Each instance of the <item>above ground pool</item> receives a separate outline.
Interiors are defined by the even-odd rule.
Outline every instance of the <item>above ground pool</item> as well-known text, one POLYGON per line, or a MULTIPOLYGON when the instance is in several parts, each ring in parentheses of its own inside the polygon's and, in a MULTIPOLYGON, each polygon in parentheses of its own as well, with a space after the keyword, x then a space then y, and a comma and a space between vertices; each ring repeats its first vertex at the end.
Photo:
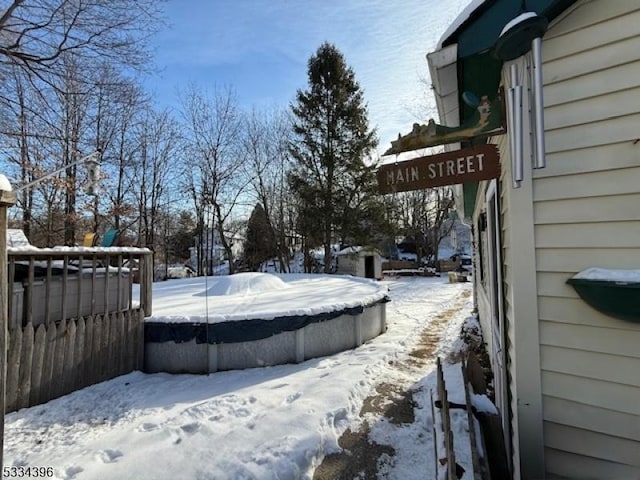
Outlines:
POLYGON ((242 273, 234 275, 173 280, 154 284, 153 295, 153 315, 145 320, 145 370, 149 372, 202 373, 297 362, 354 348, 384 332, 386 328, 385 315, 388 298, 386 288, 376 281, 350 276, 252 273, 242 273))

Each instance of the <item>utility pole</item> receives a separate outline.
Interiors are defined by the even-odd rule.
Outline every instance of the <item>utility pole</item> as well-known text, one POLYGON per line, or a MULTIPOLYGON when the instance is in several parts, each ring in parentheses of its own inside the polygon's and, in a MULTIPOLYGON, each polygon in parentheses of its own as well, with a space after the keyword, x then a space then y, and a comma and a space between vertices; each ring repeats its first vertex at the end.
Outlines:
POLYGON ((11 185, 5 176, 0 173, 0 318, 2 324, 0 328, 0 471, 3 465, 4 428, 6 385, 7 358, 8 316, 8 304, 11 300, 9 289, 9 284, 7 262, 7 209, 16 204, 16 194, 12 190, 11 185))

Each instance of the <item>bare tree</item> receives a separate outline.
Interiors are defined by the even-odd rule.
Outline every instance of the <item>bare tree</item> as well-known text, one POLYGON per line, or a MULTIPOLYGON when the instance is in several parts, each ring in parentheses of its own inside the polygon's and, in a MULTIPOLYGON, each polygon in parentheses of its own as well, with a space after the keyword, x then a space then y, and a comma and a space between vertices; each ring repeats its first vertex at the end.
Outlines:
POLYGON ((442 239, 448 235, 452 227, 452 222, 446 222, 450 218, 449 213, 454 204, 453 193, 450 187, 438 187, 415 191, 399 193, 394 200, 395 206, 395 213, 399 222, 398 231, 405 236, 415 240, 416 252, 419 258, 425 257, 437 263, 438 257, 438 247, 442 239))
POLYGON ((138 220, 139 176, 136 172, 141 146, 145 142, 141 133, 143 123, 148 119, 146 114, 149 108, 148 99, 139 86, 131 80, 123 79, 115 72, 109 70, 104 72, 103 80, 98 84, 95 133, 96 143, 102 150, 102 161, 105 174, 101 198, 106 199, 105 214, 110 220, 114 229, 119 231, 125 230, 138 220))
MULTIPOLYGON (((248 180, 243 174, 240 150, 240 138, 242 123, 234 91, 230 88, 214 90, 210 95, 192 85, 184 96, 182 108, 186 126, 186 160, 185 164, 186 186, 194 205, 200 238, 197 245, 201 250, 203 241, 202 235, 206 233, 207 221, 207 212, 211 213, 212 226, 217 232, 219 240, 226 253, 229 263, 230 273, 234 273, 233 256, 231 246, 226 229, 241 195, 246 191, 248 180)), ((202 265, 198 265, 198 274, 202 274, 202 265)), ((200 263, 204 257, 200 249, 199 254, 200 263)))
MULTIPOLYGON (((16 175, 19 184, 27 183, 49 167, 69 166, 65 172, 65 183, 50 182, 21 194, 22 226, 29 231, 39 198, 50 203, 58 197, 45 187, 55 188, 64 192, 65 244, 75 244, 78 222, 85 223, 82 201, 87 200, 78 187, 83 175, 73 163, 84 154, 106 146, 113 134, 108 107, 113 97, 112 79, 121 80, 113 71, 125 69, 129 75, 144 68, 149 58, 148 39, 159 24, 160 1, 152 0, 12 0, 4 3, 0 16, 0 138, 3 146, 18 147, 20 154, 14 155, 19 165, 16 175), (112 76, 104 75, 109 70, 112 76)), ((88 206, 93 213, 93 230, 97 229, 100 218, 98 201, 93 199, 88 206)))
POLYGON ((167 110, 158 112, 148 109, 144 121, 140 124, 139 140, 140 138, 139 161, 135 169, 138 188, 138 216, 139 220, 138 237, 138 244, 154 248, 163 241, 156 238, 157 233, 161 227, 160 223, 163 206, 169 203, 171 190, 175 188, 178 182, 170 176, 179 148, 179 130, 177 122, 170 116, 167 110))
POLYGON ((34 81, 40 80, 51 84, 51 76, 65 74, 64 57, 71 55, 86 60, 99 60, 134 68, 139 68, 146 64, 149 58, 148 38, 158 24, 159 16, 159 2, 155 0, 12 0, 0 14, 0 73, 16 66, 34 81))
POLYGON ((289 270, 290 253, 287 244, 287 226, 286 213, 290 210, 285 207, 289 203, 290 193, 286 179, 286 173, 288 169, 288 145, 290 133, 290 124, 289 119, 285 112, 279 111, 264 112, 253 109, 248 116, 244 131, 243 144, 244 155, 246 159, 245 166, 247 178, 251 178, 251 186, 257 202, 262 206, 266 218, 268 235, 267 243, 276 247, 273 253, 277 256, 280 266, 280 271, 285 272, 289 270))

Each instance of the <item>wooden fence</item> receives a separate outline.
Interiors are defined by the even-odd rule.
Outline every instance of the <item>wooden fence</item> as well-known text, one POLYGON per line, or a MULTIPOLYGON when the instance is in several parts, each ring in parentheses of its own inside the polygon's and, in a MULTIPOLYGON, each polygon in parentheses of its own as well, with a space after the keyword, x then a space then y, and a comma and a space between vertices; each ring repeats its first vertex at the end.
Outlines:
POLYGON ((435 468, 436 466, 436 479, 454 480, 458 480, 454 443, 454 436, 451 425, 450 405, 444 375, 440 358, 437 358, 437 399, 434 403, 439 408, 440 414, 440 428, 436 427, 437 423, 434 416, 434 437, 436 457, 435 468), (440 473, 440 467, 444 468, 444 473, 440 473))
POLYGON ((39 404, 93 384, 142 368, 144 341, 144 317, 151 314, 152 259, 150 251, 139 249, 113 249, 84 249, 80 252, 64 252, 54 249, 44 249, 36 251, 8 252, 10 288, 7 368, 6 379, 6 412, 39 404), (134 270, 124 266, 126 260, 130 266, 136 264, 140 285, 134 287, 134 270))
POLYGON ((500 419, 497 412, 476 411, 470 393, 486 393, 486 388, 480 366, 473 353, 469 352, 465 360, 459 364, 464 388, 464 398, 458 400, 463 403, 455 403, 450 400, 441 361, 437 358, 437 378, 436 391, 430 393, 433 421, 433 429, 435 464, 434 478, 438 480, 458 480, 464 476, 476 480, 511 479, 505 452, 500 419), (457 414, 459 422, 463 414, 466 418, 463 422, 468 433, 460 438, 454 436, 452 425, 452 416, 457 414), (465 464, 470 471, 465 472, 464 468, 456 462, 456 448, 470 452, 472 458, 465 464), (465 413, 452 414, 452 410, 465 413))
POLYGON ((6 408, 7 412, 43 403, 74 391, 142 368, 144 339, 143 326, 143 313, 139 308, 127 311, 76 319, 63 320, 58 323, 41 324, 34 329, 32 324, 10 331, 8 341, 9 346, 7 375, 6 408))

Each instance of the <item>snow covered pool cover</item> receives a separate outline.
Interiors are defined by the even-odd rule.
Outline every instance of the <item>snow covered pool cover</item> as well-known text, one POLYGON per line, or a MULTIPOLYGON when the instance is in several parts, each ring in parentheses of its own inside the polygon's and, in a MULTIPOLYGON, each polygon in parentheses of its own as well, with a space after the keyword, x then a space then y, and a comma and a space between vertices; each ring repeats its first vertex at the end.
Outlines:
POLYGON ((372 305, 388 301, 388 291, 386 287, 372 280, 354 277, 331 275, 310 275, 298 274, 278 275, 262 273, 243 273, 229 276, 195 278, 189 281, 170 281, 154 284, 153 297, 153 315, 145 320, 145 342, 185 342, 195 338, 197 343, 231 343, 263 339, 278 333, 297 330, 309 324, 329 320, 342 315, 357 315, 372 305))

